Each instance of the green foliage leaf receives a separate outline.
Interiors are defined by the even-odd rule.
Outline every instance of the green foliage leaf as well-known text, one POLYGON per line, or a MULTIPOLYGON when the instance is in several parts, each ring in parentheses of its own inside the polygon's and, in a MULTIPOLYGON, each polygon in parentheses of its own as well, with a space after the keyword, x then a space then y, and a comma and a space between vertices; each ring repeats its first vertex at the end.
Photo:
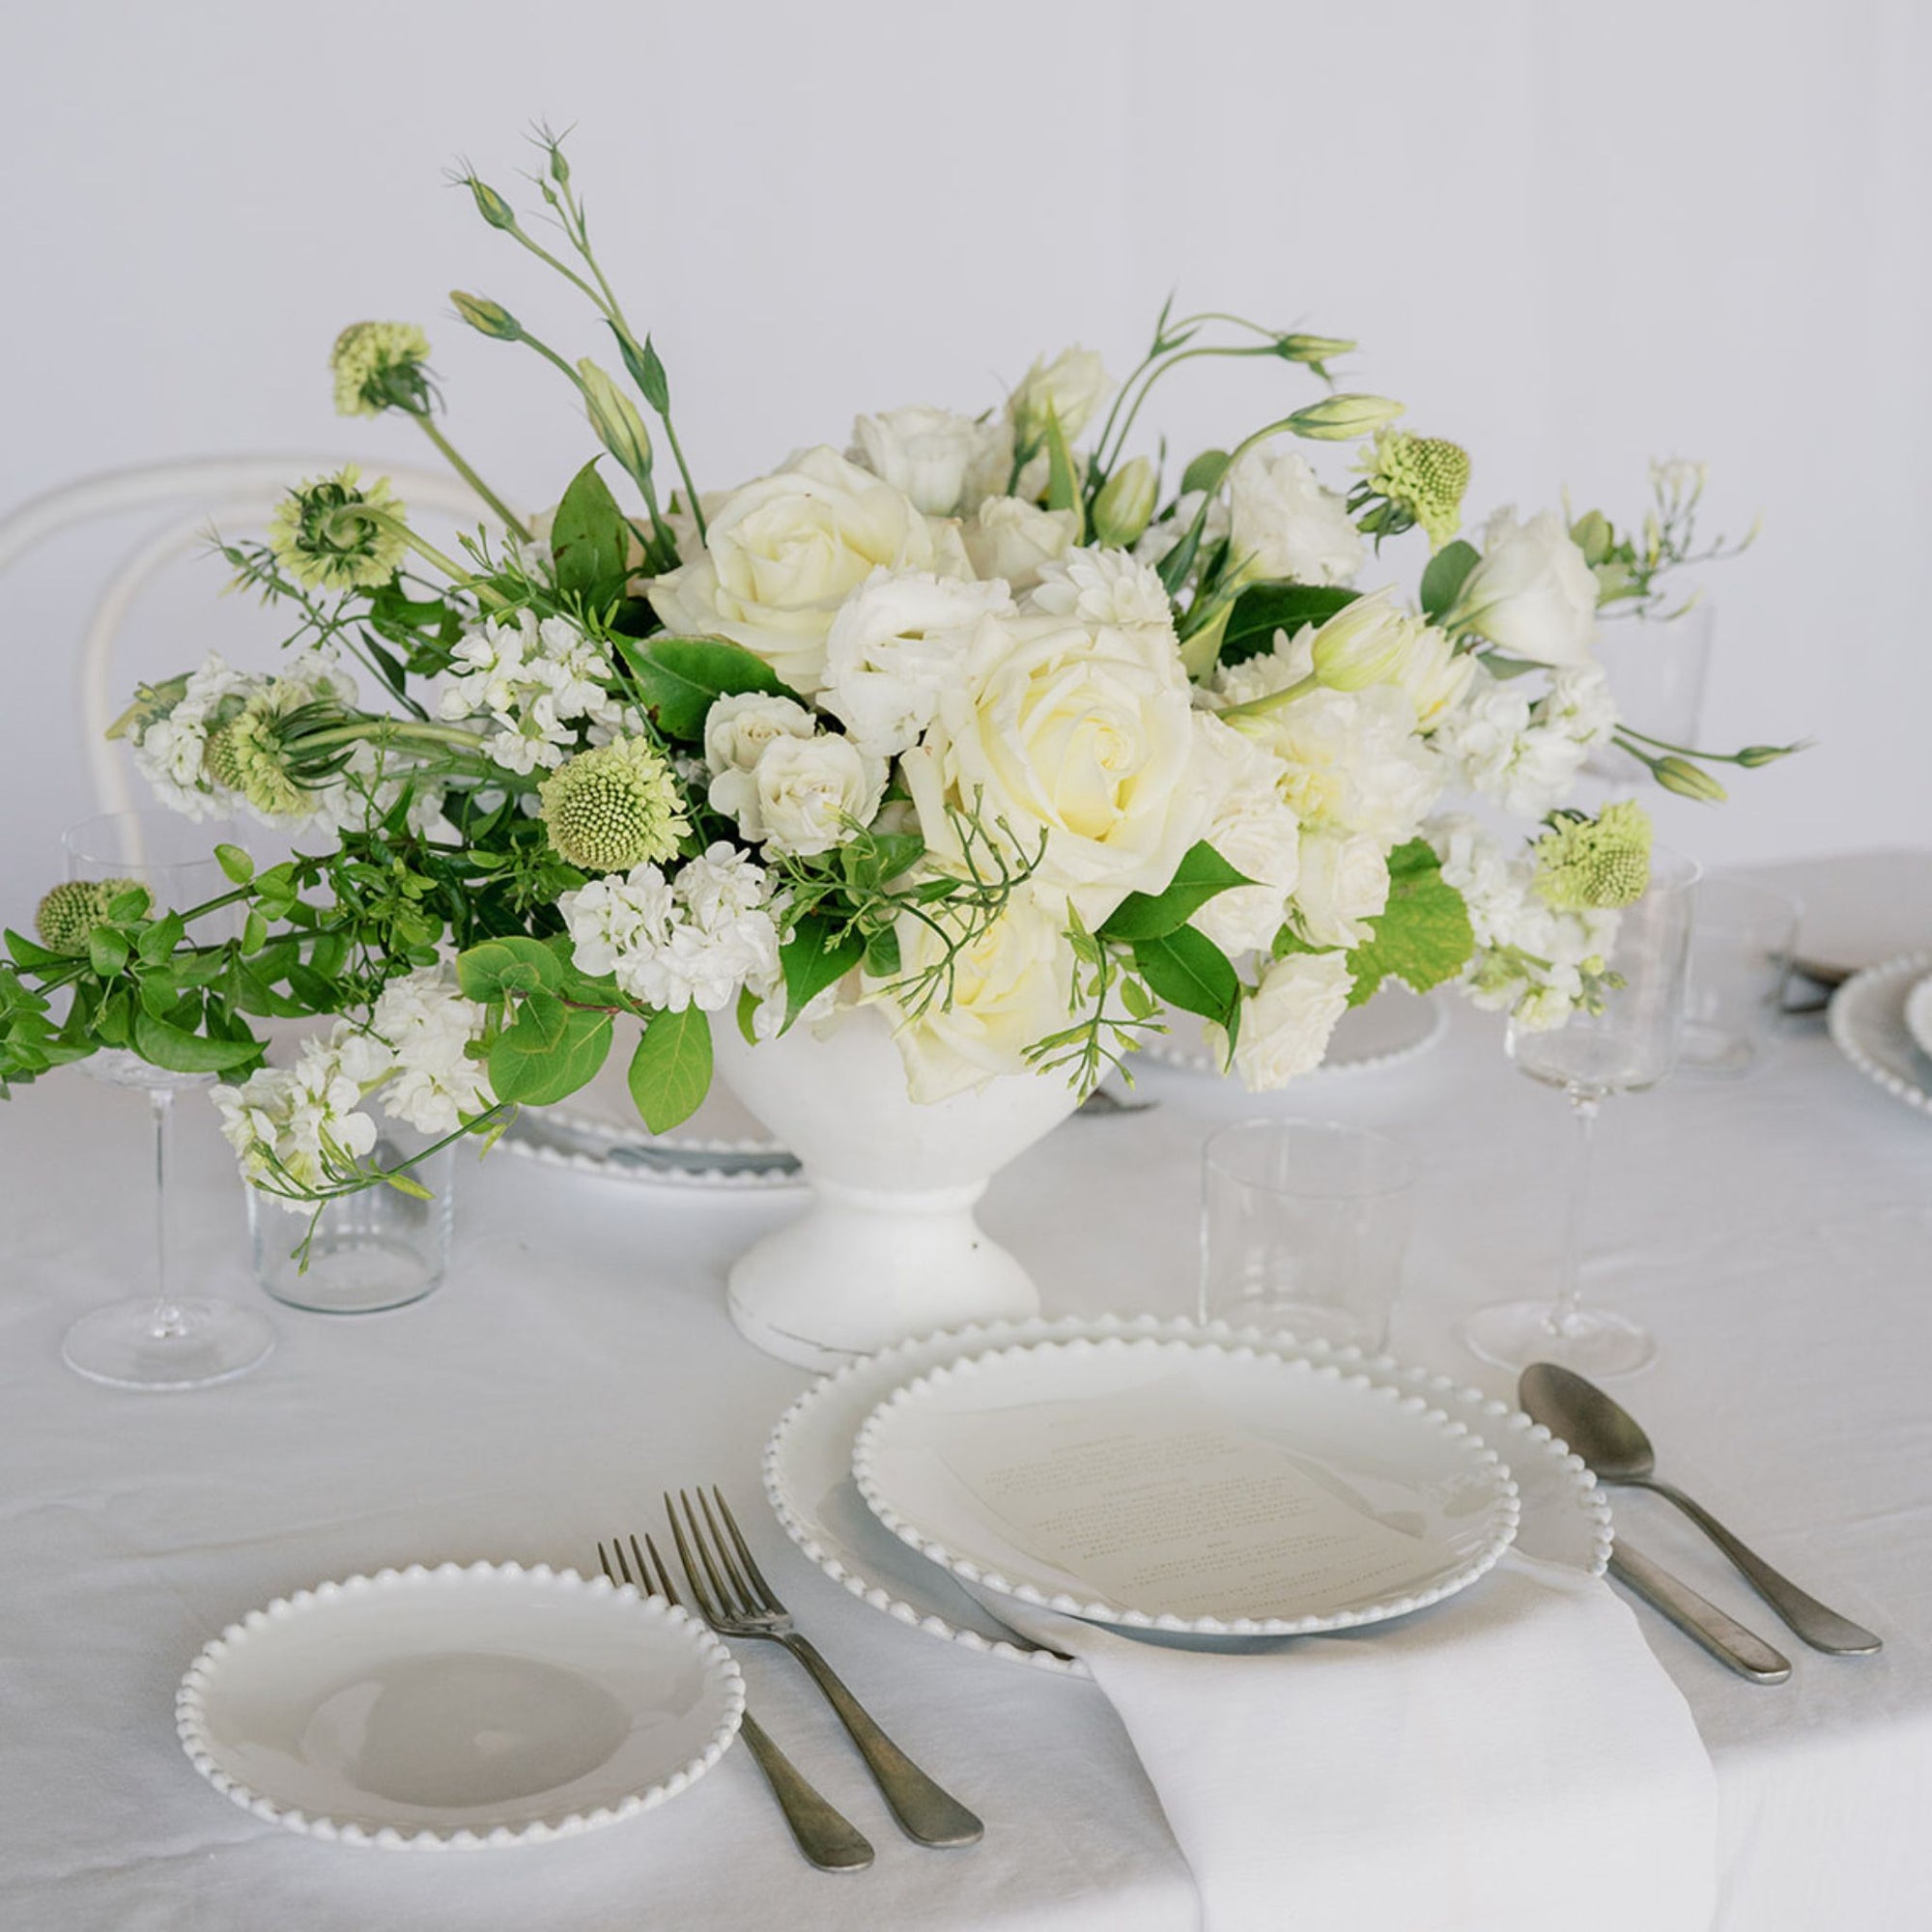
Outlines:
POLYGON ((655 637, 639 640, 620 639, 617 646, 634 677, 644 704, 655 712, 661 730, 672 738, 700 743, 707 712, 719 696, 752 691, 795 696, 766 663, 745 648, 722 639, 655 637))
POLYGON ((231 843, 224 842, 215 845, 214 854, 224 873, 233 884, 246 884, 254 876, 255 867, 253 859, 244 849, 231 843))
POLYGON ((1252 585, 1236 601, 1218 656, 1224 665, 1237 664, 1271 649, 1276 630, 1285 630, 1291 638, 1305 624, 1320 625, 1354 600, 1359 593, 1343 587, 1269 582, 1252 585))
POLYGON ((132 1012, 131 1039, 134 1050, 146 1061, 166 1070, 190 1074, 220 1072, 241 1066, 260 1057, 261 1047, 254 1039, 213 1039, 184 1029, 140 1009, 132 1012))
POLYGON ((1080 488, 1080 478, 1065 433, 1053 409, 1049 406, 1046 414, 1044 439, 1049 460, 1048 509, 1056 511, 1074 510, 1080 519, 1075 537, 1076 543, 1084 539, 1086 522, 1080 488))
POLYGON ((1098 929, 1102 939, 1131 942, 1161 937, 1184 925, 1198 908, 1225 890, 1253 883, 1206 841, 1200 841, 1184 855, 1168 886, 1158 895, 1130 894, 1098 929))
POLYGON ((44 971, 62 967, 71 963, 68 956, 49 950, 10 927, 5 930, 4 938, 8 953, 16 966, 35 971, 44 971))
POLYGON ((1187 466, 1180 480, 1179 491, 1182 496, 1197 492, 1211 492, 1217 489, 1228 468, 1230 460, 1228 452, 1216 448, 1201 451, 1187 466))
POLYGON ((611 327, 627 369, 650 407, 663 417, 668 412, 668 392, 667 373, 648 334, 640 350, 628 334, 613 323, 611 327))
POLYGON ((680 1011, 662 1011, 647 1022, 631 1060, 627 1079, 630 1094, 648 1129, 661 1134, 689 1119, 705 1097, 712 1077, 713 1048, 708 1015, 695 1005, 680 1011))
POLYGON ((1439 860, 1425 839, 1415 839, 1398 848, 1390 857, 1391 890, 1385 912, 1371 922, 1371 938, 1347 955, 1355 980, 1349 998, 1351 1007, 1367 1003, 1387 977, 1394 977, 1419 994, 1454 977, 1466 964, 1474 949, 1474 938, 1466 905, 1460 893, 1441 878, 1439 860))
POLYGON ((496 1039, 486 1059, 491 1085, 499 1100, 533 1105, 551 1104, 578 1091, 596 1075, 609 1052, 612 1030, 611 1013, 570 1007, 541 988, 525 996, 514 1022, 496 1039))
POLYGON ((463 952, 457 958, 458 984, 465 996, 483 1004, 542 989, 555 992, 564 978, 564 967, 554 952, 545 942, 521 935, 484 941, 463 952))
POLYGON ((1232 1029, 1236 1022, 1241 985, 1233 964, 1221 951, 1203 935, 1185 924, 1163 936, 1135 941, 1132 949, 1135 967, 1152 992, 1169 1006, 1194 1012, 1232 1029))
POLYGON ((104 978, 110 977, 127 965, 131 952, 128 943, 120 933, 107 926, 96 926, 89 935, 88 948, 90 962, 95 972, 104 978))
POLYGON ((1479 553, 1468 542, 1459 539, 1447 545, 1432 557, 1420 580, 1419 599, 1423 611, 1432 619, 1440 617, 1452 607, 1467 577, 1480 559, 1479 553))
POLYGON ((628 579, 627 560, 632 530, 598 470, 595 458, 573 478, 558 506, 553 526, 552 542, 559 588, 582 597, 588 606, 598 610, 622 595, 628 579))
POLYGON ((788 1026, 810 1001, 860 963, 867 948, 863 935, 851 930, 839 937, 839 927, 830 920, 810 915, 798 920, 781 950, 780 957, 786 989, 786 1022, 788 1026))

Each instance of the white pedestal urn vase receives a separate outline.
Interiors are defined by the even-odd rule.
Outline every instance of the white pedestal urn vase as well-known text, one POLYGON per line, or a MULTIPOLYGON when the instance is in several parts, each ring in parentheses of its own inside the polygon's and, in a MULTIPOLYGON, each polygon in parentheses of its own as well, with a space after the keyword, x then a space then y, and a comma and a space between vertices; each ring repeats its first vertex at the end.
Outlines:
POLYGON ((777 1039, 750 1047, 727 1015, 713 1024, 717 1070, 739 1098, 798 1155, 812 1189, 812 1202, 798 1218, 756 1242, 728 1271, 728 1310, 737 1328, 765 1352, 822 1371, 914 1335, 968 1322, 1025 1318, 1038 1311, 1038 1292, 1021 1264, 981 1232, 972 1211, 993 1175, 1073 1112, 1078 1096, 1062 1075, 1012 1074, 933 1104, 915 1104, 888 1021, 877 1009, 861 1007, 818 1028, 802 1024, 777 1039))

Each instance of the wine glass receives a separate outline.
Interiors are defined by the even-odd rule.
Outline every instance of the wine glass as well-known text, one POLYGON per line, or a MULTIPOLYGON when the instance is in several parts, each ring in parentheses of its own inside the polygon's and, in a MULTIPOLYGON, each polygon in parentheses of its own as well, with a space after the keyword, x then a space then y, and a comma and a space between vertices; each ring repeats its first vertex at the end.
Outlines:
MULTIPOLYGON (((89 1074, 108 1085, 142 1091, 149 1096, 154 1130, 155 1219, 154 1293, 115 1302, 80 1318, 68 1331, 61 1350, 68 1366, 88 1378, 121 1387, 166 1390, 199 1387, 242 1375, 265 1360, 274 1345, 274 1329, 260 1312, 232 1302, 177 1296, 168 1270, 173 1104, 179 1092, 212 1085, 214 1075, 170 1071, 146 1062, 129 1049, 104 1048, 81 1063, 89 1074)), ((170 910, 184 913, 224 895, 231 887, 213 853, 217 831, 162 810, 109 812, 79 822, 64 835, 68 877, 74 880, 132 879, 147 887, 156 918, 170 910)), ((226 908, 195 920, 191 937, 204 942, 233 937, 240 920, 226 908)))
POLYGON ((1600 1012, 1577 1010, 1563 1028, 1532 1032, 1511 1021, 1506 1049, 1520 1072, 1567 1094, 1577 1124, 1556 1296, 1551 1301, 1520 1300, 1486 1306, 1464 1322, 1462 1339, 1482 1359, 1517 1371, 1534 1361, 1552 1361, 1593 1378, 1631 1373, 1653 1360, 1657 1345, 1649 1332, 1624 1315, 1581 1306, 1580 1276, 1595 1123, 1603 1101, 1611 1094, 1643 1092, 1666 1078, 1676 1063, 1697 867, 1686 859, 1658 849, 1652 856, 1650 881, 1642 899, 1622 910, 1606 962, 1621 983, 1605 986, 1600 1012))

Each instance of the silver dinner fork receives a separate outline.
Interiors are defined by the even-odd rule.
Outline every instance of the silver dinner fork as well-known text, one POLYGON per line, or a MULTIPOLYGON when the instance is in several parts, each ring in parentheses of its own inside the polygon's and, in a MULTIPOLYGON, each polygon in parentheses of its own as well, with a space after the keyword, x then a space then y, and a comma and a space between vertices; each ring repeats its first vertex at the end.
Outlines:
POLYGON ((683 1568, 700 1614, 724 1636, 777 1641, 802 1662, 846 1728, 902 1831, 915 1841, 927 1846, 964 1846, 980 1841, 984 1824, 918 1767, 863 1708, 810 1640, 797 1633, 792 1618, 766 1581, 721 1492, 714 1487, 708 1496, 700 1489, 696 1506, 687 1492, 679 1492, 684 1520, 668 1494, 663 1498, 683 1568))
MULTIPOLYGON (((746 1709, 739 1733, 767 1780, 803 1855, 814 1865, 825 1870, 861 1870, 873 1863, 874 1848, 841 1814, 811 1786, 746 1709)), ((632 1583, 643 1594, 661 1596, 676 1606, 680 1602, 668 1568, 647 1535, 641 1549, 635 1534, 629 1538, 630 1556, 627 1560, 622 1540, 612 1537, 609 1555, 602 1541, 596 1546, 604 1575, 614 1584, 632 1583)))

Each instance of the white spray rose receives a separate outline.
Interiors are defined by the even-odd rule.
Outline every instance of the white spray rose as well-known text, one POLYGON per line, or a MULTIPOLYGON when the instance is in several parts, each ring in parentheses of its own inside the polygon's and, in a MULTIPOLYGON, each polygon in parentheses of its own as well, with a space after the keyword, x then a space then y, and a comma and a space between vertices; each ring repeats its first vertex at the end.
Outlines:
POLYGON ((895 927, 901 948, 901 974, 887 981, 866 981, 866 991, 892 1014, 912 1099, 928 1104, 1027 1068, 1026 1049, 1066 1025, 1074 961, 1062 918, 1053 906, 1023 886, 989 928, 956 953, 946 997, 932 1000, 916 1017, 908 1017, 893 998, 890 987, 939 963, 945 944, 926 922, 903 914, 895 927))
POLYGON ((1084 429, 1097 408, 1115 386, 1098 354, 1074 346, 1064 351, 1050 362, 1037 358, 1009 398, 1008 412, 1020 443, 1032 448, 1044 435, 1049 411, 1069 443, 1084 429))
POLYGON ((1307 462, 1292 448, 1275 454, 1264 446, 1249 450, 1231 467, 1227 479, 1233 556, 1254 576, 1288 579, 1310 584, 1346 584, 1360 566, 1363 544, 1341 496, 1321 486, 1307 462))
POLYGON ((1485 530, 1482 558, 1467 577, 1443 626, 1453 632, 1473 631, 1517 657, 1554 667, 1585 663, 1596 629, 1597 582, 1583 555, 1555 512, 1545 510, 1520 524, 1511 508, 1503 508, 1492 517, 1485 530))
POLYGON ((890 757, 911 747, 934 720, 941 692, 955 685, 964 674, 964 658, 973 624, 982 615, 1014 608, 1003 582, 972 582, 922 573, 878 572, 842 606, 829 633, 823 706, 844 722, 854 742, 873 756, 890 757))
POLYGON ((752 775, 753 796, 748 810, 739 815, 740 831, 748 840, 764 843, 770 853, 813 857, 853 837, 854 828, 867 825, 879 807, 886 776, 885 761, 865 755, 848 738, 829 734, 808 739, 785 736, 775 739, 763 752, 752 775))
POLYGON ((877 568, 926 570, 962 578, 971 574, 953 526, 928 519, 898 490, 823 445, 795 456, 786 469, 734 491, 709 520, 707 544, 678 569, 650 582, 649 601, 672 634, 723 636, 748 648, 771 666, 790 688, 809 698, 822 684, 827 633, 843 600, 877 568))
POLYGON ((1042 884, 1074 894, 1083 916, 1096 924, 1128 891, 1160 892, 1215 807, 1225 780, 1203 753, 1195 732, 1188 682, 1170 642, 1150 632, 1086 626, 1073 619, 1037 613, 982 619, 974 637, 962 688, 945 695, 927 741, 900 760, 929 848, 942 855, 957 847, 944 804, 978 810, 988 826, 1004 820, 1021 848, 1031 853, 1044 832, 1047 849, 1036 878, 1042 884))
POLYGON ((1234 1055, 1235 1067, 1249 1092, 1274 1091, 1321 1065, 1335 1027, 1347 1008, 1352 977, 1341 952, 1291 954, 1269 966, 1258 988, 1245 1001, 1234 1055))
POLYGON ((1205 903, 1192 917, 1192 925, 1231 956, 1268 949, 1286 917, 1288 900, 1299 872, 1299 821, 1281 797, 1282 765, 1273 755, 1208 712, 1195 712, 1195 726, 1208 754, 1226 775, 1227 789, 1201 835, 1222 858, 1255 883, 1226 890, 1205 903))
POLYGON ((1385 909, 1391 885, 1384 844, 1370 835, 1304 831, 1299 845, 1299 868, 1291 910, 1302 937, 1316 947, 1348 949, 1360 945, 1371 935, 1368 923, 1385 909))
POLYGON ((1012 427, 1007 420, 981 422, 940 408, 907 407, 855 419, 851 459, 903 493, 923 514, 945 517, 970 514, 985 495, 1005 488, 1012 455, 1012 427))
POLYGON ((988 498, 959 532, 974 574, 981 580, 1004 580, 1016 594, 1037 583, 1043 565, 1065 556, 1078 537, 1079 519, 1075 510, 1048 511, 1022 497, 1002 496, 988 498))
POLYGON ((810 712, 793 699, 764 693, 731 694, 715 700, 707 713, 704 729, 705 765, 710 775, 708 800, 713 810, 741 821, 755 809, 755 790, 753 776, 765 750, 779 737, 809 739, 817 734, 817 723, 810 712))

